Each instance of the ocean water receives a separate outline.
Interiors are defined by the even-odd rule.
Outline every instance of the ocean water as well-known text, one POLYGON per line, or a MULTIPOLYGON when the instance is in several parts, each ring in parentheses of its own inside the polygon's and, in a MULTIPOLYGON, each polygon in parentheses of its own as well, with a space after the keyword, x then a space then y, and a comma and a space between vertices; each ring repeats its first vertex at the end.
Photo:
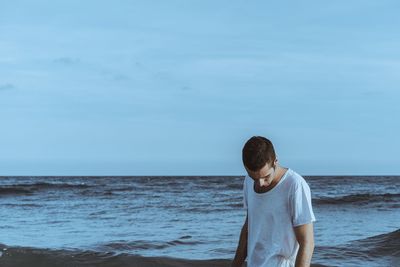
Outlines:
MULTIPOLYGON (((155 262, 160 266, 229 266, 229 260, 233 258, 245 216, 242 189, 244 176, 206 176, 165 176, 161 177, 0 177, 0 266, 24 266, 24 256, 31 266, 46 266, 44 258, 53 263, 47 266, 78 266, 74 260, 89 266, 128 266, 146 266, 155 262), (64 263, 60 265, 54 264, 58 260, 64 263)), ((315 239, 315 249, 312 262, 315 266, 400 266, 400 176, 304 176, 312 191, 314 212, 317 220, 314 225, 315 239)))

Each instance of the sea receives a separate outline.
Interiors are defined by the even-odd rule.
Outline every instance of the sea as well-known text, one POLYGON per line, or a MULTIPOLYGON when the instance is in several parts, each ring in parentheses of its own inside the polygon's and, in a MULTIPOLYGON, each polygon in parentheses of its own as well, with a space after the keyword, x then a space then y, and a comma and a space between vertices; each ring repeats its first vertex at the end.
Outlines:
MULTIPOLYGON (((229 266, 235 252, 246 213, 243 207, 243 176, 113 176, 91 177, 87 176, 0 177, 0 267, 27 266, 171 266, 229 266)), ((311 266, 370 267, 400 267, 400 176, 303 176, 311 188, 313 208, 317 220, 314 224, 315 248, 311 266)))

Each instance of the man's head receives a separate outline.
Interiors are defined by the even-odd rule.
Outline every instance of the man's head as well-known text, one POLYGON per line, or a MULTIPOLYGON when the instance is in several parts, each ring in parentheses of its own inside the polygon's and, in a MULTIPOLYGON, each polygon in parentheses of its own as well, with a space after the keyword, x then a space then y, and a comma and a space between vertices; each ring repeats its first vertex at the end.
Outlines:
POLYGON ((250 177, 255 180, 260 180, 260 186, 266 185, 268 186, 272 181, 275 175, 275 170, 277 165, 277 161, 275 151, 273 145, 271 141, 264 137, 258 136, 253 136, 246 142, 242 150, 242 157, 243 163, 250 177))

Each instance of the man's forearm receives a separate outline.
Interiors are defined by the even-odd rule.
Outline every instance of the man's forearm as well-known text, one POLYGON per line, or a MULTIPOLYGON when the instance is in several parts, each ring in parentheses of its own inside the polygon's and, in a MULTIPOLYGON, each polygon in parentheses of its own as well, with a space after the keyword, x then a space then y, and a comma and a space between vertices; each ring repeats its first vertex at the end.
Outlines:
POLYGON ((295 267, 310 267, 312 255, 313 255, 314 247, 314 243, 310 243, 312 242, 306 244, 300 245, 299 250, 297 254, 295 265, 295 267))
POLYGON ((247 228, 247 224, 245 224, 242 229, 241 232, 238 246, 236 252, 235 257, 233 261, 231 266, 234 267, 241 267, 245 260, 247 256, 247 235, 248 237, 247 228))

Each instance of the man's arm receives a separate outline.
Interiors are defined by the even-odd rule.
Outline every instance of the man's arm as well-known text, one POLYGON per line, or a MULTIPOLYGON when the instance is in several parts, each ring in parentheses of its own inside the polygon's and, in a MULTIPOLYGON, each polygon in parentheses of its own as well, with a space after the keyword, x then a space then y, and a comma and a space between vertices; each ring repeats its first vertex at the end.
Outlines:
POLYGON ((246 219, 241 231, 240 236, 239 242, 234 259, 231 266, 234 267, 241 267, 243 264, 247 256, 247 247, 248 227, 248 216, 246 216, 246 219))
POLYGON ((314 249, 314 240, 313 227, 313 223, 308 223, 310 224, 301 225, 293 228, 296 236, 296 238, 299 244, 299 250, 297 254, 295 265, 295 267, 309 267, 311 263, 311 260, 314 249))

